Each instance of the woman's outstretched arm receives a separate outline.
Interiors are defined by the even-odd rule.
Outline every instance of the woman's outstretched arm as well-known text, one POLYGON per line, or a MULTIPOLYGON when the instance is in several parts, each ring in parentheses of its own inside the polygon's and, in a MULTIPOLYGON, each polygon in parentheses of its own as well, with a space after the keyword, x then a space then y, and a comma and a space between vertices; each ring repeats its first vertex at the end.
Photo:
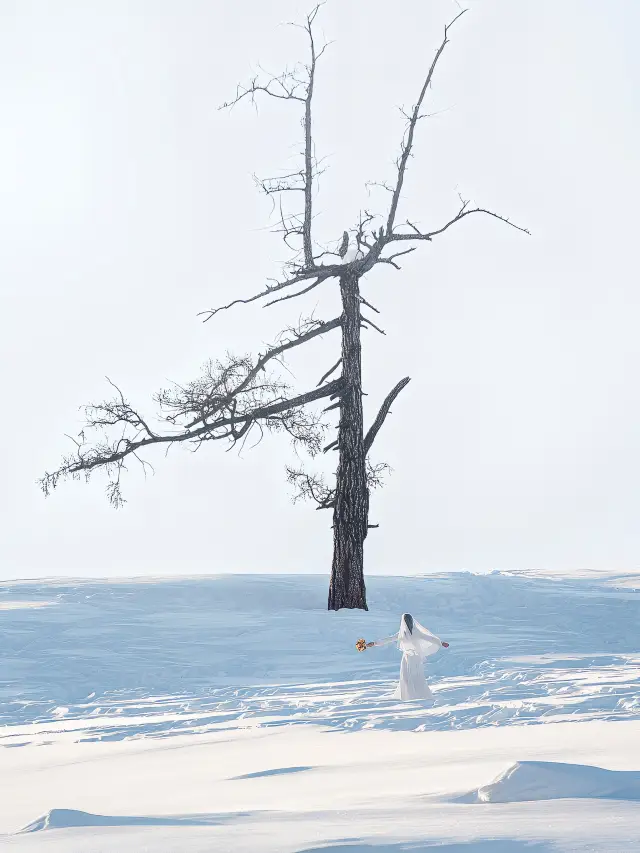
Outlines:
POLYGON ((398 638, 397 633, 391 636, 374 642, 367 643, 367 648, 387 645, 391 643, 396 642, 398 638))

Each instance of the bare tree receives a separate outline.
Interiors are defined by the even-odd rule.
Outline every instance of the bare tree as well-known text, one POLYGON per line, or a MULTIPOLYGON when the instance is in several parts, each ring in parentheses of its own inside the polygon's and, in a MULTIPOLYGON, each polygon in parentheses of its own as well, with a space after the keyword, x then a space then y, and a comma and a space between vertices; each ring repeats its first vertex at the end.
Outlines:
POLYGON ((332 509, 334 546, 328 609, 367 608, 362 556, 369 525, 369 494, 380 483, 388 466, 370 462, 370 451, 395 399, 410 380, 403 377, 388 394, 371 426, 365 432, 362 401, 361 330, 367 327, 385 333, 370 317, 378 311, 361 295, 361 279, 380 263, 400 270, 399 258, 414 251, 420 242, 430 242, 467 217, 481 213, 528 233, 497 213, 462 200, 454 217, 430 230, 422 230, 409 221, 398 224, 400 199, 425 99, 452 28, 464 11, 446 26, 412 111, 405 113, 406 123, 393 183, 381 184, 390 194, 389 208, 380 219, 365 210, 354 227, 344 231, 338 250, 334 252, 313 239, 314 194, 320 166, 313 149, 312 112, 317 66, 328 45, 317 46, 314 25, 322 2, 307 17, 302 25, 308 44, 308 60, 274 77, 255 77, 221 108, 264 97, 286 101, 301 111, 304 145, 299 170, 270 178, 255 178, 259 188, 277 204, 279 219, 277 230, 293 254, 280 281, 271 282, 254 294, 202 313, 206 321, 236 305, 263 301, 267 306, 301 297, 329 280, 338 284, 342 307, 341 316, 325 321, 308 318, 285 330, 274 344, 256 358, 227 355, 223 360, 207 363, 201 376, 188 384, 161 391, 154 397, 165 425, 159 431, 130 405, 116 385, 113 399, 86 407, 86 426, 75 441, 75 449, 54 473, 47 473, 40 482, 46 495, 64 478, 88 477, 97 469, 105 469, 109 478, 107 494, 114 507, 123 503, 120 485, 127 459, 132 458, 147 466, 140 453, 150 446, 185 443, 195 449, 209 441, 244 442, 252 431, 283 431, 312 454, 337 450, 338 462, 333 485, 301 469, 287 468, 287 478, 296 490, 296 497, 313 500, 318 509, 332 509), (273 367, 288 353, 339 328, 341 336, 341 356, 325 373, 316 387, 297 394, 273 367), (323 446, 326 426, 322 416, 333 409, 339 412, 336 439, 323 446), (301 194, 303 202, 291 212, 283 200, 301 194), (309 405, 322 399, 330 402, 320 414, 309 405))

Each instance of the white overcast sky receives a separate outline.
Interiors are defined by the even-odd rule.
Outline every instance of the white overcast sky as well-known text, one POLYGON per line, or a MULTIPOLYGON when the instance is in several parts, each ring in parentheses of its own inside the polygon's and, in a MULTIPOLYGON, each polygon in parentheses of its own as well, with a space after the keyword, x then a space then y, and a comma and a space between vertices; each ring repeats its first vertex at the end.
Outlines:
MULTIPOLYGON (((283 466, 296 458, 284 438, 271 438, 241 456, 213 443, 194 455, 183 449, 148 455, 157 473, 146 480, 133 465, 125 482, 126 508, 114 512, 104 498, 104 480, 64 484, 46 501, 34 481, 70 447, 64 435, 80 429, 79 405, 107 395, 106 374, 147 414, 152 392, 172 380, 187 381, 209 356, 258 350, 304 311, 329 319, 337 309, 331 286, 277 308, 240 307, 203 325, 196 312, 258 290, 287 257, 278 238, 269 234, 270 204, 256 193, 250 176, 288 170, 299 148, 300 128, 296 111, 272 102, 222 113, 216 109, 260 63, 273 71, 304 56, 303 34, 280 24, 300 17, 309 7, 297 0, 56 0, 0 0, 0 342, 2 365, 0 577, 249 571, 327 572, 331 555, 330 515, 291 503, 283 466)), ((384 491, 373 495, 366 568, 377 573, 524 568, 636 568, 640 551, 640 292, 637 267, 640 128, 640 3, 632 0, 471 0, 437 72, 428 110, 439 113, 421 125, 399 215, 430 227, 445 222, 456 210, 458 192, 531 228, 531 238, 492 221, 472 218, 408 258, 401 274, 382 266, 364 284, 364 294, 379 307, 386 338, 366 331, 363 357, 367 420, 398 378, 412 376, 375 445, 374 460, 386 460, 395 469, 384 491)), ((451 0, 329 0, 318 20, 330 46, 319 68, 315 125, 318 155, 328 157, 317 201, 317 238, 337 241, 365 206, 384 213, 385 192, 366 194, 365 181, 390 180, 403 126, 398 105, 412 106, 446 21, 459 9, 451 0)), ((302 391, 337 359, 338 337, 328 338, 288 362, 302 391)))

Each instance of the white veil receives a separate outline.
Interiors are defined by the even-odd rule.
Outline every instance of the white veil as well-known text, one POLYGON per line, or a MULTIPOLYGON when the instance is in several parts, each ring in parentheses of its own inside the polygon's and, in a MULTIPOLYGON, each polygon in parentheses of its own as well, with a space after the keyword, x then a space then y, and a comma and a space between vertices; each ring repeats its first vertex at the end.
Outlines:
POLYGON ((414 619, 411 633, 404 617, 408 614, 403 614, 398 635, 398 648, 404 653, 411 655, 417 655, 423 659, 436 653, 441 647, 441 641, 427 629, 414 619))

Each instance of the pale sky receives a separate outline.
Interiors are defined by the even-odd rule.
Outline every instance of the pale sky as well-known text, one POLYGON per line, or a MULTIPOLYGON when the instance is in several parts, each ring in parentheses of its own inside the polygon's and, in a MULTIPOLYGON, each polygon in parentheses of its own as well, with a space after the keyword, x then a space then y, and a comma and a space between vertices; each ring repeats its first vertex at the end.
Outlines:
MULTIPOLYGON (((286 439, 270 438, 240 458, 218 442, 191 454, 183 448, 146 454, 157 473, 146 480, 134 465, 124 483, 126 507, 115 512, 104 498, 104 479, 64 484, 46 501, 34 481, 70 448, 64 434, 80 430, 79 405, 109 396, 106 374, 147 414, 154 411, 150 395, 171 380, 188 381, 209 356, 258 351, 303 312, 329 320, 337 309, 333 283, 277 308, 239 307, 203 325, 196 312, 259 290, 287 256, 277 236, 269 235, 270 203, 257 194, 250 175, 286 172, 300 146, 298 115, 289 106, 263 101, 258 115, 246 104, 228 114, 216 109, 259 64, 272 71, 305 56, 302 33, 279 24, 299 18, 310 7, 296 0, 181 0, 0 0, 0 341, 2 365, 0 578, 244 571, 329 572, 331 553, 330 515, 291 502, 283 466, 296 458, 286 439)), ((374 493, 365 565, 370 573, 407 573, 443 570, 638 568, 640 549, 640 294, 636 262, 640 135, 639 4, 633 0, 470 0, 436 75, 428 107, 436 116, 421 125, 399 215, 431 228, 447 221, 457 208, 457 192, 530 228, 530 238, 493 221, 471 218, 407 259, 402 272, 381 266, 363 284, 363 294, 378 306, 387 337, 365 332, 363 357, 367 422, 399 378, 412 376, 377 440, 372 457, 394 467, 385 491, 374 493)), ((331 46, 319 65, 315 127, 318 155, 328 157, 316 204, 318 239, 337 241, 364 206, 385 213, 385 193, 366 194, 365 181, 390 180, 403 128, 398 105, 412 106, 446 22, 459 8, 450 0, 410 0, 392 7, 378 0, 329 0, 318 19, 331 46)), ((314 385, 339 354, 337 335, 289 359, 300 391, 314 385)))

